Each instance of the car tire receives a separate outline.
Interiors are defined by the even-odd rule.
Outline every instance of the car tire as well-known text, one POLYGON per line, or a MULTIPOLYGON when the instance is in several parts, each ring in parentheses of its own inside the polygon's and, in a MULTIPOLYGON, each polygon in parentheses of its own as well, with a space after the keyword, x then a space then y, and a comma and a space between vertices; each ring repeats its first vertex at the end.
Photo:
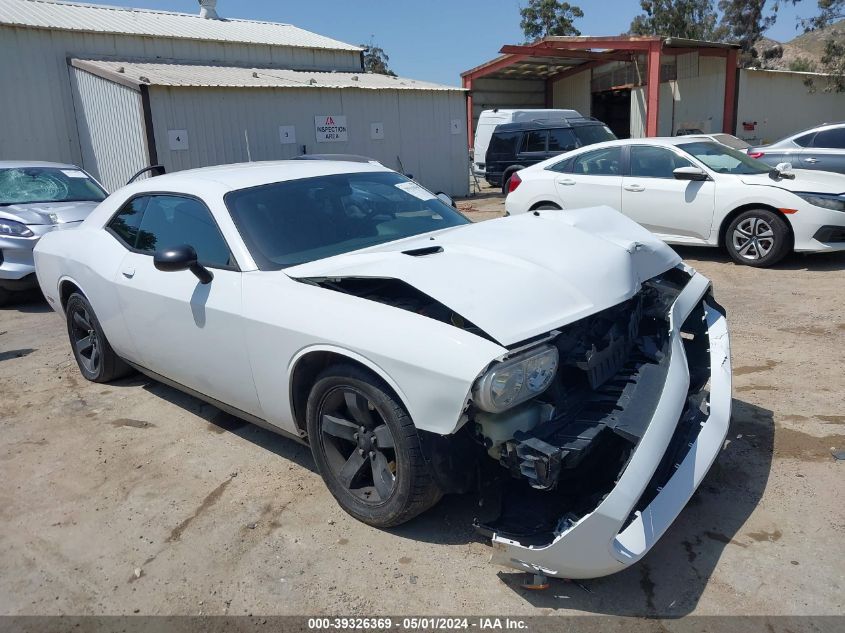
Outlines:
POLYGON ((0 307, 4 306, 8 301, 10 297, 10 292, 4 289, 0 288, 0 307))
POLYGON ((790 251, 792 246, 789 228, 782 216, 767 209, 750 209, 739 214, 730 222, 725 233, 725 246, 730 256, 736 263, 757 267, 766 267, 771 266, 783 259, 790 251))
POLYGON ((434 481, 422 453, 416 428, 407 412, 384 382, 367 370, 351 364, 340 364, 329 367, 318 376, 308 398, 306 412, 308 437, 317 467, 329 490, 344 511, 362 522, 381 528, 397 526, 413 518, 436 504, 443 494, 434 481))
POLYGON ((73 293, 68 299, 65 310, 68 333, 73 353, 83 377, 92 382, 105 383, 128 374, 132 370, 114 351, 108 341, 89 301, 81 293, 73 293))

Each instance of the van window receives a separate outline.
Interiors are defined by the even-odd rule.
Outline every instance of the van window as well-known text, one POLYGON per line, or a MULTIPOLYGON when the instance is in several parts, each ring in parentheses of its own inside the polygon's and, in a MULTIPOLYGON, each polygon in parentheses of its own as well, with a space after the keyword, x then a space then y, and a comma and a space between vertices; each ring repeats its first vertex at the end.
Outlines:
POLYGON ((548 137, 548 132, 544 130, 540 131, 531 131, 526 134, 525 146, 523 150, 525 152, 546 152, 546 141, 548 137))
POLYGON ((502 133, 494 133, 491 138, 487 153, 488 161, 491 161, 501 157, 506 158, 513 157, 517 153, 521 132, 504 132, 502 133))
POLYGON ((564 128, 559 129, 553 129, 549 131, 548 152, 563 152, 578 148, 578 142, 572 129, 564 128))
POLYGON ((579 141, 581 146, 584 146, 610 140, 616 140, 617 138, 611 130, 606 125, 587 125, 583 126, 578 126, 574 128, 574 132, 579 141))

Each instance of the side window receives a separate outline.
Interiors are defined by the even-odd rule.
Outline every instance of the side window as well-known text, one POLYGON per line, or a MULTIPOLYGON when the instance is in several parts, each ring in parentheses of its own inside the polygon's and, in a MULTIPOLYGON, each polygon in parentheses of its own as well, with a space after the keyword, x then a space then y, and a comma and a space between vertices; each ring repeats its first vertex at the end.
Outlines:
POLYGON ((792 140, 800 147, 807 147, 811 145, 813 139, 817 132, 811 132, 811 133, 803 135, 792 140))
POLYGON ((191 246, 196 250, 199 262, 210 267, 230 267, 235 264, 226 243, 207 208, 200 202, 191 198, 163 195, 152 195, 149 199, 140 224, 135 249, 152 254, 158 249, 186 244, 191 246))
POLYGON ((693 166, 690 162, 665 148, 652 146, 632 145, 630 149, 630 176, 670 179, 674 178, 673 172, 676 168, 693 166))
POLYGON ((554 171, 560 173, 571 173, 574 160, 573 157, 565 160, 558 162, 546 168, 549 170, 554 171))
POLYGON ((563 152, 575 149, 578 145, 574 132, 570 129, 553 129, 549 131, 548 152, 563 152))
POLYGON ((139 197, 131 200, 125 204, 117 213, 108 224, 107 227, 113 234, 129 248, 135 249, 137 240, 138 232, 144 210, 149 199, 146 197, 139 197))
POLYGON ((548 135, 548 131, 532 131, 527 133, 525 143, 523 150, 525 152, 546 152, 546 142, 548 135))
POLYGON ((822 148, 845 149, 845 127, 835 128, 818 132, 813 140, 812 145, 813 147, 822 148))
POLYGON ((500 158, 509 159, 513 158, 517 154, 519 142, 522 134, 518 132, 493 133, 487 152, 487 160, 495 160, 500 158))
POLYGON ((621 147, 611 147, 584 153, 574 158, 572 169, 572 173, 587 175, 621 175, 621 147))

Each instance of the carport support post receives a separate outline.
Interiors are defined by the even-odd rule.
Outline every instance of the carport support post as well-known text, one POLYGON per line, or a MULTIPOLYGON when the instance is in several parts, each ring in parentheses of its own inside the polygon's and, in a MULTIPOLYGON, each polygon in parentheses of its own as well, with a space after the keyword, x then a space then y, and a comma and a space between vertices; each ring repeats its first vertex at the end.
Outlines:
POLYGON ((737 69, 738 53, 738 49, 729 49, 726 57, 725 80, 725 88, 723 118, 723 132, 732 135, 736 133, 736 123, 735 119, 738 71, 737 69))
POLYGON ((467 90, 466 97, 467 123, 467 138, 468 146, 471 150, 474 146, 473 127, 473 109, 472 86, 472 79, 466 75, 463 79, 463 87, 467 90))
POLYGON ((648 52, 647 77, 646 125, 646 137, 652 137, 658 136, 659 94, 660 74, 661 41, 650 42, 648 52))

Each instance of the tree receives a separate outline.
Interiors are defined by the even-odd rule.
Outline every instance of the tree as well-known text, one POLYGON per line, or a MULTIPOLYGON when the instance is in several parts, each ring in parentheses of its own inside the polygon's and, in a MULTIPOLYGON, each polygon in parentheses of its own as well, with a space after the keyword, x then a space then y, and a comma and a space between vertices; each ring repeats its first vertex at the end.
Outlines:
POLYGON ((364 48, 363 61, 365 71, 377 74, 392 76, 396 76, 396 73, 389 69, 388 65, 389 61, 389 57, 382 48, 374 44, 371 38, 370 44, 361 44, 361 47, 364 48))
POLYGON ((769 61, 782 56, 782 47, 758 45, 763 37, 764 32, 773 25, 776 19, 778 3, 775 2, 769 15, 765 15, 766 0, 720 0, 718 6, 722 13, 722 19, 721 24, 725 31, 723 35, 728 40, 737 42, 740 46, 740 65, 744 67, 765 67, 769 61))
POLYGON ((580 31, 574 25, 575 20, 584 16, 583 11, 577 6, 557 0, 528 0, 528 4, 520 9, 521 20, 520 24, 525 36, 529 41, 548 36, 564 36, 581 35, 580 31))
POLYGON ((712 0, 640 0, 640 5, 644 13, 635 17, 630 26, 630 33, 636 35, 656 35, 701 40, 720 40, 725 32, 717 26, 717 14, 712 0))
MULTIPOLYGON (((817 71, 826 74, 824 92, 845 92, 845 29, 835 28, 830 30, 825 41, 825 47, 817 71)), ((798 19, 798 26, 802 28, 807 32, 828 27, 845 17, 845 0, 817 0, 818 12, 817 16, 807 19, 798 19)), ((804 82, 813 93, 816 89, 815 83, 811 77, 804 82)), ((792 0, 793 4, 797 4, 802 0, 792 0)))
POLYGON ((788 70, 795 72, 817 72, 817 66, 815 62, 805 57, 799 56, 792 60, 788 65, 788 70))

